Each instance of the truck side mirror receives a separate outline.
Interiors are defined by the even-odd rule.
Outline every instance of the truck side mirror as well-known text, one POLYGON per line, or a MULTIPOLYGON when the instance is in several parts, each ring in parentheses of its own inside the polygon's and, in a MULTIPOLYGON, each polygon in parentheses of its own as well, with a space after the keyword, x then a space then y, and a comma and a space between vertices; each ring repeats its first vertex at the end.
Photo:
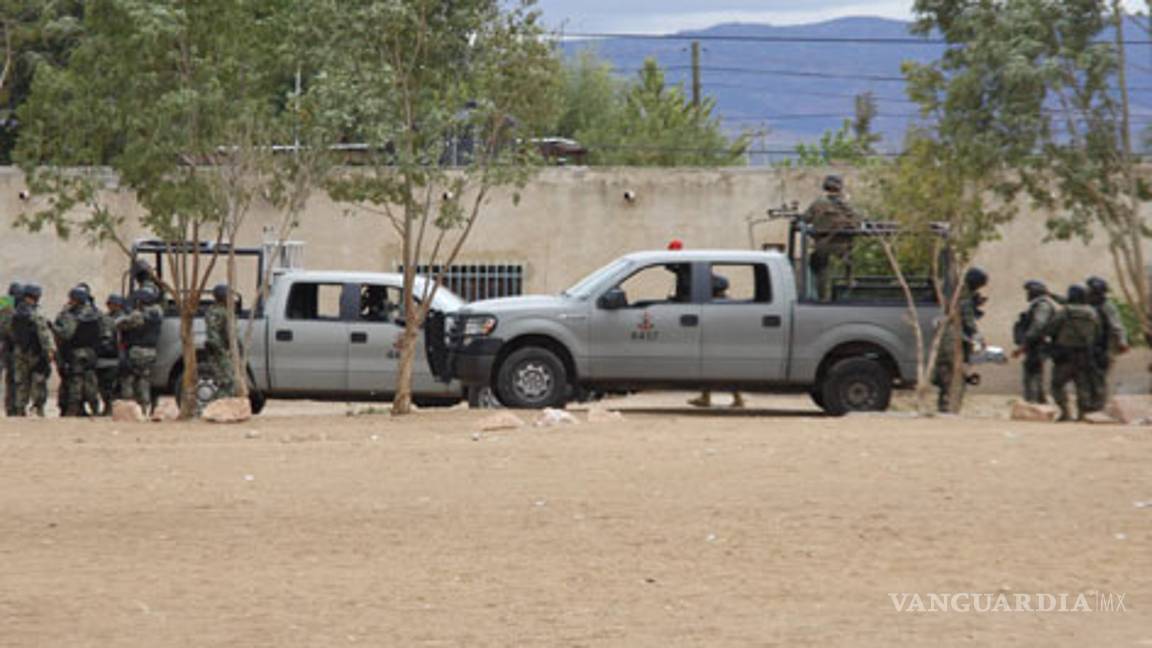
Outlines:
POLYGON ((597 305, 600 309, 609 310, 615 310, 627 307, 628 303, 626 293, 621 289, 617 287, 609 290, 602 295, 597 301, 597 305))

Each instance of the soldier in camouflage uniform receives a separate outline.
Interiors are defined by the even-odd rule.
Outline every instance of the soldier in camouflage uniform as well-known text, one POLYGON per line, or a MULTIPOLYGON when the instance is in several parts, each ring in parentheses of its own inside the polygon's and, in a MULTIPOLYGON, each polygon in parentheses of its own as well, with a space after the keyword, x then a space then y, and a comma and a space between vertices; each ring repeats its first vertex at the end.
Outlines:
POLYGON ((91 302, 91 297, 86 290, 78 286, 70 291, 68 305, 57 319, 55 328, 62 348, 66 348, 69 356, 66 366, 66 399, 63 412, 63 416, 83 416, 87 413, 94 416, 98 414, 100 407, 100 397, 96 373, 97 361, 97 350, 100 340, 100 315, 91 302))
POLYGON ((159 296, 158 292, 150 288, 146 288, 136 291, 134 299, 137 306, 132 313, 121 317, 116 321, 116 326, 128 348, 128 371, 122 383, 122 398, 136 401, 146 413, 152 409, 151 384, 151 376, 156 358, 156 348, 163 320, 163 312, 157 303, 159 296))
POLYGON ((3 375, 4 383, 4 411, 6 416, 15 416, 15 379, 13 362, 14 358, 14 344, 11 338, 10 323, 16 307, 22 300, 23 287, 17 282, 12 282, 9 287, 4 307, 0 307, 0 371, 3 375))
POLYGON ((26 416, 29 403, 38 416, 43 417, 48 395, 47 382, 55 356, 55 343, 47 321, 37 311, 42 291, 38 285, 31 284, 24 287, 22 301, 14 312, 10 326, 14 347, 14 367, 16 387, 14 416, 26 416))
POLYGON ((951 401, 951 389, 957 363, 966 364, 969 360, 975 344, 980 338, 977 321, 982 314, 979 308, 983 301, 979 291, 988 283, 988 275, 979 268, 973 267, 966 272, 957 305, 960 327, 961 338, 960 342, 961 356, 957 358, 955 349, 956 343, 955 333, 950 318, 945 318, 941 324, 946 327, 940 340, 932 383, 938 387, 938 411, 942 413, 959 411, 966 383, 961 382, 957 396, 958 400, 954 405, 951 401))
MULTIPOLYGON (((103 415, 110 416, 113 401, 120 397, 121 348, 120 337, 116 328, 116 319, 125 315, 125 301, 121 295, 111 294, 106 301, 106 312, 100 316, 100 342, 97 348, 97 380, 101 397, 104 404, 103 415)), ((124 357, 125 364, 128 358, 124 357)))
POLYGON ((859 223, 859 218, 855 212, 842 198, 843 182, 839 176, 831 175, 825 178, 823 185, 825 196, 812 203, 801 217, 803 221, 810 226, 812 232, 811 239, 812 248, 809 257, 809 267, 814 285, 807 289, 808 295, 817 297, 820 301, 832 300, 832 281, 834 273, 833 265, 839 265, 850 280, 852 273, 851 263, 852 237, 844 231, 854 229, 859 223))
POLYGON ((229 398, 235 395, 235 381, 230 348, 231 332, 228 321, 227 304, 229 289, 227 285, 221 284, 214 287, 213 294, 215 302, 205 313, 206 334, 205 349, 207 354, 205 360, 208 369, 216 384, 216 398, 229 398))
POLYGON ((1014 341, 1017 347, 1012 356, 1019 358, 1023 355, 1023 386, 1024 398, 1026 402, 1043 404, 1047 402, 1044 384, 1044 366, 1049 350, 1048 328, 1059 307, 1043 283, 1034 279, 1024 283, 1028 304, 1027 310, 1021 314, 1013 330, 1014 341))
POLYGON ((1116 355, 1125 353, 1130 349, 1127 334, 1116 305, 1108 298, 1109 287, 1106 281, 1099 277, 1091 277, 1086 281, 1088 293, 1087 302, 1096 310, 1101 326, 1094 348, 1094 364, 1090 375, 1091 381, 1091 399, 1086 411, 1101 411, 1106 406, 1108 398, 1109 374, 1116 355))
POLYGON ((1094 308, 1087 304, 1087 291, 1083 285, 1073 285, 1068 289, 1067 304, 1056 314, 1051 324, 1053 371, 1051 389, 1053 397, 1061 412, 1060 421, 1072 420, 1066 389, 1068 383, 1073 382, 1076 386, 1079 419, 1083 419, 1092 406, 1092 395, 1091 376, 1094 366, 1095 345, 1100 332, 1100 319, 1094 308))

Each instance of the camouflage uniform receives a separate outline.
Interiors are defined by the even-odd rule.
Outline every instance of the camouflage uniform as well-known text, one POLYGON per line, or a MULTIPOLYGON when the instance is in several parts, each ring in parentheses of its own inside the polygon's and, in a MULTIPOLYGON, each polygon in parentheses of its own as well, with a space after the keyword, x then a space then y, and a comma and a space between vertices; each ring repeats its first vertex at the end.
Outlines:
MULTIPOLYGON (((961 358, 955 358, 955 330, 947 317, 941 325, 946 327, 940 340, 932 383, 938 387, 938 412, 951 412, 950 399, 951 384, 957 362, 967 363, 973 350, 972 340, 978 335, 977 320, 977 311, 975 295, 970 289, 964 288, 958 303, 961 333, 961 358)), ((962 381, 958 395, 959 401, 963 400, 965 385, 962 381)))
POLYGON ((112 402, 120 397, 120 377, 121 363, 119 343, 114 314, 110 311, 100 315, 100 343, 97 348, 96 374, 99 392, 104 405, 103 414, 110 415, 112 402))
POLYGON ((1075 383, 1080 419, 1089 411, 1093 403, 1091 380, 1094 362, 1094 345, 1100 330, 1099 316, 1091 306, 1081 303, 1069 303, 1055 315, 1051 324, 1053 369, 1051 385, 1052 397, 1061 410, 1061 420, 1071 420, 1066 389, 1068 382, 1075 383))
POLYGON ((14 355, 13 344, 10 338, 10 324, 15 305, 11 297, 3 297, 4 302, 0 307, 0 371, 3 375, 4 397, 4 411, 7 416, 15 416, 15 386, 13 362, 14 355))
POLYGON ((124 337, 128 347, 128 370, 122 382, 122 398, 136 400, 145 411, 149 411, 152 405, 151 388, 151 376, 156 358, 156 347, 163 318, 163 312, 157 304, 142 304, 131 313, 117 320, 117 328, 124 337))
POLYGON ((1088 411, 1100 411, 1106 406, 1108 398, 1108 386, 1110 369, 1119 350, 1128 347, 1127 334, 1115 304, 1102 295, 1096 303, 1091 304, 1098 315, 1100 327, 1093 349, 1093 362, 1090 373, 1090 401, 1086 406, 1088 411))
POLYGON ((1044 294, 1036 297, 1029 302, 1028 310, 1022 313, 1020 323, 1024 325, 1016 342, 1026 352, 1023 364, 1023 386, 1024 400, 1033 403, 1047 403, 1044 385, 1044 362, 1048 354, 1048 329, 1059 306, 1050 295, 1044 294))
POLYGON ((217 388, 216 397, 220 399, 235 396, 235 382, 230 347, 230 334, 226 304, 217 302, 208 309, 205 315, 206 333, 205 349, 207 353, 205 360, 209 375, 214 379, 217 388))
POLYGON ((25 416, 29 405, 42 417, 48 396, 47 383, 51 370, 51 361, 55 354, 55 343, 47 321, 37 311, 35 305, 26 302, 17 307, 10 325, 14 346, 13 368, 16 387, 14 410, 16 416, 25 416))
POLYGON ((83 416, 87 405, 89 414, 96 415, 99 411, 100 397, 96 374, 97 357, 96 352, 100 335, 100 314, 91 304, 74 302, 57 317, 56 331, 63 349, 66 345, 68 357, 66 364, 61 361, 61 366, 65 367, 66 395, 63 413, 67 416, 83 416))
POLYGON ((830 192, 811 204, 803 215, 802 220, 812 228, 812 249, 809 255, 809 266, 814 285, 806 290, 810 298, 815 287, 815 297, 822 301, 832 300, 833 261, 842 267, 844 274, 851 278, 852 237, 839 231, 855 227, 859 221, 858 216, 837 192, 830 192))

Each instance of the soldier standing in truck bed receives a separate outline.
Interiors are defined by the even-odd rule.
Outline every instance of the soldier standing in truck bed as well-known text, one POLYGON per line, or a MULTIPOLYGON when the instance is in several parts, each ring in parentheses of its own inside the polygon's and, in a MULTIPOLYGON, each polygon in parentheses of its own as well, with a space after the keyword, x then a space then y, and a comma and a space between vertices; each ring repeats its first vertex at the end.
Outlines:
MULTIPOLYGON (((811 229, 812 250, 809 255, 809 264, 817 298, 821 301, 832 300, 832 279, 837 269, 834 265, 848 277, 852 276, 851 262, 852 242, 851 234, 847 231, 859 225, 859 217, 843 198, 843 180, 838 175, 828 175, 822 184, 826 194, 811 204, 801 218, 811 229)), ((812 294, 810 287, 807 291, 812 294)))

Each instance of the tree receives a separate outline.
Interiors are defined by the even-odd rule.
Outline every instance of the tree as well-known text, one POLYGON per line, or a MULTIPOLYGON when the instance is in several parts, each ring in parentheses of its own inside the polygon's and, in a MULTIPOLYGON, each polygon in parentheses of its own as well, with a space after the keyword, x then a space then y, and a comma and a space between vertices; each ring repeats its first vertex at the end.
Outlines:
POLYGON ((1124 14, 1120 0, 1019 1, 978 3, 955 0, 921 0, 916 3, 919 30, 939 29, 950 45, 936 70, 958 78, 947 98, 949 123, 972 134, 978 142, 989 137, 1014 141, 1012 172, 1001 175, 1002 184, 1026 191, 1038 206, 1051 214, 1047 223, 1052 236, 1059 239, 1079 238, 1086 241, 1102 232, 1107 238, 1122 293, 1135 308, 1145 333, 1150 333, 1149 300, 1143 244, 1150 231, 1141 213, 1141 205, 1152 197, 1152 192, 1137 171, 1138 159, 1132 148, 1128 90, 1125 77, 1124 14))
POLYGON ((837 165, 866 166, 872 163, 872 159, 875 154, 875 146, 882 137, 872 131, 872 123, 877 113, 875 98, 870 91, 855 96, 854 101, 855 117, 851 120, 844 120, 839 130, 825 132, 817 143, 813 144, 800 143, 795 147, 796 159, 787 161, 781 166, 822 167, 837 165))
POLYGON ((559 66, 528 1, 511 6, 499 0, 464 0, 448 3, 437 0, 358 0, 319 10, 316 20, 328 25, 327 32, 340 35, 323 60, 313 86, 323 110, 342 118, 348 140, 365 144, 365 169, 352 169, 329 184, 331 197, 384 219, 401 240, 403 276, 403 323, 394 414, 411 412, 411 376, 419 336, 445 269, 457 259, 495 187, 521 186, 531 177, 539 157, 528 140, 537 128, 554 122, 559 66), (418 295, 415 290, 417 269, 442 268, 418 295))
POLYGON ((577 139, 589 149, 592 163, 603 165, 649 166, 723 166, 741 163, 748 145, 749 135, 741 135, 731 142, 725 135, 718 120, 712 116, 716 101, 711 98, 704 100, 698 108, 679 86, 670 87, 666 84, 664 72, 654 59, 647 59, 637 80, 626 87, 620 104, 614 114, 590 123, 576 133, 577 139))
POLYGON ((113 244, 127 254, 130 247, 123 234, 128 218, 112 194, 115 183, 133 191, 143 211, 139 224, 168 244, 163 288, 170 296, 179 315, 184 367, 181 416, 194 416, 197 363, 193 322, 216 260, 215 246, 206 256, 199 245, 181 246, 173 242, 198 241, 210 235, 219 244, 238 205, 221 188, 218 163, 229 154, 226 145, 255 115, 247 108, 272 99, 253 48, 271 37, 258 18, 262 4, 212 0, 191 3, 180 0, 97 0, 85 4, 84 35, 63 68, 43 66, 38 70, 31 95, 19 114, 24 127, 16 154, 34 192, 47 196, 44 208, 24 215, 19 223, 35 231, 50 225, 63 238, 78 230, 93 245, 113 244))
POLYGON ((558 136, 577 139, 593 130, 597 124, 607 123, 617 118, 622 110, 622 100, 627 84, 613 76, 612 66, 589 50, 581 50, 575 58, 566 61, 563 68, 563 87, 562 108, 552 132, 558 136))
POLYGON ((84 4, 82 0, 0 0, 0 46, 2 50, 0 66, 0 162, 9 163, 19 124, 14 117, 15 111, 26 100, 36 68, 42 63, 57 64, 62 63, 78 41, 81 32, 80 25, 84 4))
MULTIPOLYGON (((910 316, 909 321, 918 342, 917 367, 917 401, 921 413, 933 411, 930 395, 931 381, 946 328, 952 328, 955 347, 950 350, 955 358, 962 358, 959 308, 961 279, 971 265, 973 255, 981 243, 996 236, 996 228, 1014 214, 1011 208, 988 206, 984 180, 958 156, 956 150, 930 132, 914 130, 909 133, 903 154, 891 163, 872 167, 869 186, 863 193, 862 206, 876 218, 897 223, 901 232, 895 236, 878 238, 886 259, 904 290, 910 316), (943 319, 930 336, 922 330, 916 304, 906 279, 911 269, 918 269, 932 280, 938 302, 943 309, 943 319), (948 238, 941 238, 935 227, 938 223, 946 228, 948 238)), ((955 412, 959 410, 963 363, 955 362, 949 403, 955 412)))

